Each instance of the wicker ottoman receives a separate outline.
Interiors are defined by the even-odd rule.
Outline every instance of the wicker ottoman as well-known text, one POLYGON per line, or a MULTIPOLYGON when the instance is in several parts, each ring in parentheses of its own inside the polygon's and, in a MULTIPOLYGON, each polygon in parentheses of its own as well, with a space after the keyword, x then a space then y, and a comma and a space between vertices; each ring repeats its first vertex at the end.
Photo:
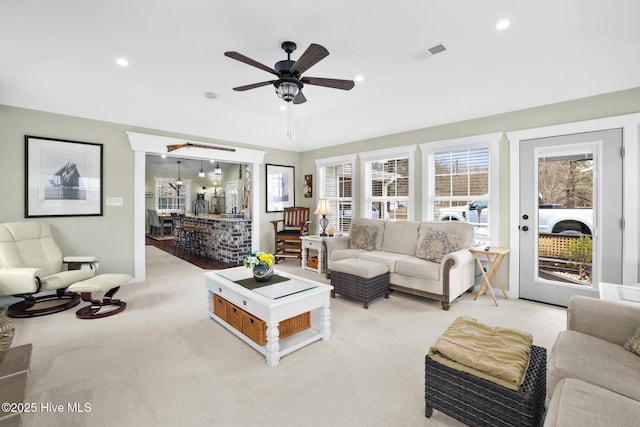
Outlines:
POLYGON ((335 288, 331 291, 331 295, 334 299, 336 293, 343 295, 348 298, 363 302, 363 307, 367 310, 369 302, 381 296, 388 298, 390 290, 389 279, 389 270, 387 265, 373 261, 350 259, 345 259, 333 263, 331 271, 331 285, 335 288))
POLYGON ((456 370, 434 361, 427 355, 425 359, 425 416, 430 417, 434 408, 470 426, 537 426, 542 424, 546 391, 546 348, 532 346, 531 357, 525 380, 517 391, 513 390, 464 372, 456 370))

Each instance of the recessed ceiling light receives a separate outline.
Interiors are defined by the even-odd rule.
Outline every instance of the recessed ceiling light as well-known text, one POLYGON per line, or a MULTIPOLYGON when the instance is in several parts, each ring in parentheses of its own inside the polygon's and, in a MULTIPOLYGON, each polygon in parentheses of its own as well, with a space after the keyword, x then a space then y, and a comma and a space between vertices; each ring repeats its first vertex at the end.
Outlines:
POLYGON ((360 82, 364 80, 364 77, 363 76, 359 74, 360 75, 356 75, 354 79, 356 82, 360 82))
POLYGON ((503 19, 496 24, 496 29, 499 30, 503 30, 507 29, 510 25, 511 24, 509 20, 507 19, 503 19))
POLYGON ((287 108, 285 105, 280 105, 280 110, 285 111, 287 108))
POLYGON ((205 92, 205 96, 210 99, 215 99, 219 96, 216 93, 212 92, 205 92))
POLYGON ((129 65, 128 61, 124 58, 118 58, 116 61, 117 64, 123 67, 127 67, 129 65))

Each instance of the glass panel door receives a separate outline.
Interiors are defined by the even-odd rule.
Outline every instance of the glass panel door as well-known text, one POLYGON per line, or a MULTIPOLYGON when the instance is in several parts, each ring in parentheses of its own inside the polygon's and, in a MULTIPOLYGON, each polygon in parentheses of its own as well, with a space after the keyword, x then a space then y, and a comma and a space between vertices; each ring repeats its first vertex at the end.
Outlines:
POLYGON ((549 137, 520 141, 520 273, 519 284, 521 298, 566 306, 570 297, 577 294, 597 297, 599 281, 622 283, 622 133, 621 128, 601 131, 549 137))

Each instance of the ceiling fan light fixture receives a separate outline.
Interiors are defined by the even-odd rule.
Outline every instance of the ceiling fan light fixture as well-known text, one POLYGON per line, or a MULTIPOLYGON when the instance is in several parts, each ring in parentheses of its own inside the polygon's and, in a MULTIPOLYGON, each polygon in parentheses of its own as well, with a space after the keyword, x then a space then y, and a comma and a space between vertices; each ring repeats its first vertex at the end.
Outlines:
POLYGON ((277 87, 276 92, 278 96, 285 101, 289 102, 293 101, 295 97, 299 92, 300 88, 297 84, 291 81, 282 81, 277 87))

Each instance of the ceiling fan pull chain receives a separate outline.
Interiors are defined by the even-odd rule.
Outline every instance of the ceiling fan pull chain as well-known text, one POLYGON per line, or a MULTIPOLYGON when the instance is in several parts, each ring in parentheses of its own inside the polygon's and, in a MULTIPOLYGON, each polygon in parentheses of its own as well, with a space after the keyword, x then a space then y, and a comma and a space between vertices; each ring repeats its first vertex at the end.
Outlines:
POLYGON ((288 110, 288 114, 287 112, 288 118, 288 122, 287 135, 290 141, 291 139, 292 141, 292 104, 291 102, 287 102, 288 110))

